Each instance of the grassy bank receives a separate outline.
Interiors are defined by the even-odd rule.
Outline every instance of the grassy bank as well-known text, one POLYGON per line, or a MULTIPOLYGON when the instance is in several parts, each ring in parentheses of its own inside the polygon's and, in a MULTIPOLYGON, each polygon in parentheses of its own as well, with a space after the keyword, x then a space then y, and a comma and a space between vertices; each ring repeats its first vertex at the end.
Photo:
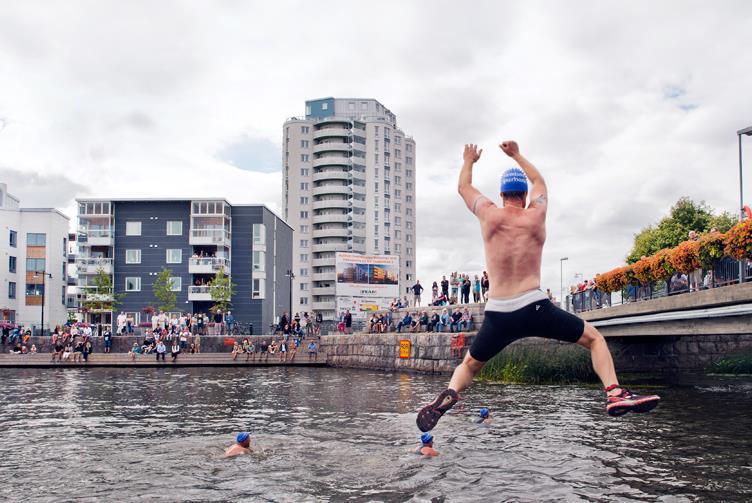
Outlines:
POLYGON ((529 384, 562 384, 599 382, 597 376, 593 370, 589 352, 577 346, 561 346, 542 347, 508 347, 498 355, 489 361, 478 376, 480 381, 529 384))
POLYGON ((709 373, 718 374, 752 374, 752 352, 747 352, 734 355, 730 355, 711 364, 707 369, 709 373))

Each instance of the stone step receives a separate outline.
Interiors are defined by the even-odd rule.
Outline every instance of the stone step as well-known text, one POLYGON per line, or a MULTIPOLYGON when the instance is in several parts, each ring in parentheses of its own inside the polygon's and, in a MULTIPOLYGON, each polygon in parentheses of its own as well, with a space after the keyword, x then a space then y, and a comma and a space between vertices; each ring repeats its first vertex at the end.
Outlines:
POLYGON ((0 368, 9 367, 96 367, 119 366, 276 366, 326 366, 326 355, 318 355, 316 359, 309 361, 308 355, 298 351, 294 361, 290 361, 289 354, 286 362, 282 362, 277 355, 270 355, 262 361, 260 358, 252 359, 246 362, 244 354, 238 355, 237 359, 233 360, 230 353, 182 354, 178 357, 177 361, 173 363, 168 353, 164 362, 157 362, 155 354, 138 356, 134 359, 124 353, 98 354, 91 354, 87 362, 75 363, 71 361, 59 362, 51 362, 50 354, 27 354, 23 355, 5 354, 0 354, 0 368))

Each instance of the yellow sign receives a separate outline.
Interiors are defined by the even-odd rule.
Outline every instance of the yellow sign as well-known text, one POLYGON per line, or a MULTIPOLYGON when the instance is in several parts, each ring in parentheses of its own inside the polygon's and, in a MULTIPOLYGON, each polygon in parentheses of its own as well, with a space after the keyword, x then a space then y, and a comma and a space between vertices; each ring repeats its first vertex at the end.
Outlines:
POLYGON ((404 359, 409 358, 410 358, 411 346, 411 341, 409 340, 400 340, 400 358, 404 359))

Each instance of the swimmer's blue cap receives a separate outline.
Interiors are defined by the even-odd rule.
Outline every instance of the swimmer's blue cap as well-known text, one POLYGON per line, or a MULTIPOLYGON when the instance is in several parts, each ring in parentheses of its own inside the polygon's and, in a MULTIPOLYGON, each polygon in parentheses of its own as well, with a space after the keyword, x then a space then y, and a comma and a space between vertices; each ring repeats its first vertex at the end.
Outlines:
POLYGON ((480 417, 483 418, 487 418, 489 414, 489 409, 484 407, 480 409, 480 417))
POLYGON ((501 178, 500 193, 521 192, 528 192, 528 186, 527 179, 524 172, 518 168, 510 168, 504 172, 501 178))
POLYGON ((247 432, 241 432, 237 434, 236 439, 237 443, 242 443, 249 439, 251 435, 247 432))
POLYGON ((434 437, 428 432, 426 432, 421 435, 421 442, 424 444, 428 444, 432 442, 434 437))

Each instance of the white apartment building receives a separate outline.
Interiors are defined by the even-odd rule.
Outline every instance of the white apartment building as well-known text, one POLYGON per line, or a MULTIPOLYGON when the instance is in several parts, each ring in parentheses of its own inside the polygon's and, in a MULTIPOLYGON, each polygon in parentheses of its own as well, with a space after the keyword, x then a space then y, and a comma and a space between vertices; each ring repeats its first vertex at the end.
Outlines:
POLYGON ((0 268, 3 284, 0 288, 0 315, 3 320, 39 329, 42 318, 42 310, 44 310, 44 328, 47 330, 67 321, 66 297, 69 218, 57 210, 50 208, 21 208, 19 199, 8 193, 7 185, 0 182, 0 227, 3 233, 0 243, 1 262, 0 268))
POLYGON ((287 119, 283 128, 283 202, 286 220, 294 229, 293 269, 296 276, 293 294, 294 311, 321 312, 326 320, 335 317, 335 252, 342 251, 400 256, 400 291, 404 293, 415 281, 416 212, 415 207, 416 142, 397 127, 396 115, 375 99, 329 98, 306 101, 306 116, 287 119))

